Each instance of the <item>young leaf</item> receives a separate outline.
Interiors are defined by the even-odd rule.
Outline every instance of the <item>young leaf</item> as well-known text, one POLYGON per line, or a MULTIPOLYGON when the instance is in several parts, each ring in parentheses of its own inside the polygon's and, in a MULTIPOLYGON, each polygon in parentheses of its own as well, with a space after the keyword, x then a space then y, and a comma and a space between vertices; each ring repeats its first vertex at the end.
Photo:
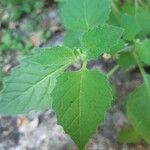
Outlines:
POLYGON ((136 48, 137 48, 137 52, 139 56, 139 57, 141 60, 141 62, 142 60, 145 64, 150 65, 150 40, 147 39, 142 42, 140 43, 137 43, 136 48))
POLYGON ((82 45, 86 51, 87 58, 90 59, 95 59, 100 55, 105 52, 109 52, 113 46, 114 46, 118 43, 123 32, 122 28, 117 27, 109 25, 103 25, 105 26, 100 26, 95 28, 91 30, 90 30, 83 35, 82 42, 81 40, 82 45))
POLYGON ((131 144, 139 142, 142 138, 141 137, 139 134, 139 133, 136 132, 135 129, 130 127, 131 128, 125 128, 120 131, 117 136, 117 138, 118 142, 122 143, 131 144))
POLYGON ((7 114, 20 114, 25 113, 34 109, 39 110, 41 110, 50 107, 52 103, 51 92, 55 86, 56 78, 57 76, 63 72, 66 67, 71 64, 74 59, 73 51, 68 49, 68 48, 61 47, 57 47, 55 48, 50 48, 44 51, 42 51, 38 54, 33 57, 33 59, 25 59, 20 66, 13 71, 11 75, 4 83, 4 88, 2 92, 1 91, 0 108, 0 113, 7 114))
POLYGON ((66 4, 61 5, 60 10, 60 16, 63 23, 66 28, 76 31, 81 31, 85 30, 85 31, 89 29, 89 28, 93 28, 95 26, 105 23, 109 16, 111 9, 111 0, 73 0, 68 0, 64 3, 66 4))
MULTIPOLYGON (((126 98, 127 102, 127 112, 128 118, 131 123, 136 130, 143 138, 146 142, 150 143, 150 129, 149 131, 150 123, 150 115, 149 117, 150 111, 150 90, 146 87, 148 86, 144 84, 138 88, 134 91, 126 98)), ((150 76, 147 76, 147 83, 150 88, 150 76)))
POLYGON ((85 145, 91 137, 95 132, 98 125, 100 123, 104 120, 104 116, 106 112, 109 108, 111 104, 112 100, 111 91, 110 86, 107 79, 104 75, 99 73, 95 71, 81 70, 82 71, 72 72, 67 72, 61 75, 58 79, 58 81, 56 86, 52 94, 54 100, 53 103, 53 108, 57 115, 58 121, 59 124, 63 126, 66 133, 68 133, 80 149, 82 150, 85 145))
POLYGON ((121 52, 119 57, 117 61, 117 62, 119 65, 119 66, 128 71, 129 70, 134 69, 132 68, 136 68, 134 67, 138 65, 137 64, 131 52, 127 51, 123 52, 121 52))

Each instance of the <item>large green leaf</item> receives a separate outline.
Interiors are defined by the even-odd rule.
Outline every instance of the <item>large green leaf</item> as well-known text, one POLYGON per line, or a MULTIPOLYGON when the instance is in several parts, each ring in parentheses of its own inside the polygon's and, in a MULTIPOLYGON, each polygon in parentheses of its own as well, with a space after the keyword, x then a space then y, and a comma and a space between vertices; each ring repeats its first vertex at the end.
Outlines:
POLYGON ((60 9, 60 13, 61 19, 65 27, 72 30, 76 31, 80 31, 87 30, 90 28, 92 28, 95 26, 105 23, 109 16, 111 9, 111 0, 73 0, 68 0, 64 3, 66 4, 61 5, 60 9))
POLYGON ((82 41, 82 45, 86 52, 87 58, 91 59, 95 59, 96 58, 103 53, 108 52, 110 51, 112 47, 116 45, 118 43, 123 32, 122 28, 117 27, 109 25, 103 25, 105 26, 101 26, 91 29, 93 30, 90 30, 83 35, 82 41))
POLYGON ((150 40, 148 39, 145 40, 140 43, 137 43, 136 46, 137 52, 139 56, 139 57, 141 60, 142 61, 148 65, 150 65, 150 40))
POLYGON ((126 99, 127 101, 127 112, 128 118, 131 123, 134 127, 135 129, 144 139, 146 141, 149 143, 150 143, 150 91, 147 87, 149 86, 150 88, 150 76, 147 76, 147 85, 144 84, 131 93, 126 99))
POLYGON ((29 60, 25 59, 20 66, 15 69, 14 70, 11 75, 4 83, 4 88, 2 92, 1 91, 0 106, 0 113, 7 114, 16 114, 25 113, 34 109, 39 110, 44 109, 50 107, 52 103, 51 92, 54 88, 55 87, 56 77, 60 74, 71 64, 74 59, 73 51, 68 49, 69 48, 60 47, 56 47, 58 48, 47 49, 43 51, 42 51, 33 57, 33 59, 29 58, 29 60))
POLYGON ((57 115, 58 121, 58 123, 64 127, 64 129, 71 137, 80 149, 82 150, 84 146, 88 141, 90 137, 94 134, 99 123, 100 123, 104 120, 104 116, 106 112, 110 106, 112 101, 111 90, 110 86, 106 77, 102 74, 96 71, 92 71, 84 70, 83 68, 83 70, 75 72, 67 72, 59 77, 58 80, 57 84, 52 94, 54 100, 53 103, 53 108, 57 115))

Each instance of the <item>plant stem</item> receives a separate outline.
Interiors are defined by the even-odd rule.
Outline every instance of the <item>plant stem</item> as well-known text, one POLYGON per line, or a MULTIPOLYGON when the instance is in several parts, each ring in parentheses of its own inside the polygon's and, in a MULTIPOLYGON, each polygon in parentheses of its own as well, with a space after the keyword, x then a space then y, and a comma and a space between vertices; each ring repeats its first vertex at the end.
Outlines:
POLYGON ((150 97, 150 88, 147 77, 146 78, 146 74, 144 69, 142 65, 136 52, 135 50, 133 53, 133 55, 135 60, 140 70, 142 76, 145 84, 148 91, 150 97))
POLYGON ((86 68, 87 64, 87 61, 85 60, 84 59, 82 67, 84 69, 88 69, 86 68))
POLYGON ((134 0, 135 6, 135 11, 137 15, 138 8, 139 6, 138 5, 138 1, 136 0, 134 0))
POLYGON ((142 0, 137 0, 138 2, 143 8, 148 9, 148 5, 144 4, 142 0))
POLYGON ((112 1, 112 7, 114 11, 117 16, 121 13, 120 12, 116 5, 114 1, 112 1))
POLYGON ((109 78, 119 69, 119 65, 117 65, 114 67, 108 72, 107 77, 108 78, 109 78))

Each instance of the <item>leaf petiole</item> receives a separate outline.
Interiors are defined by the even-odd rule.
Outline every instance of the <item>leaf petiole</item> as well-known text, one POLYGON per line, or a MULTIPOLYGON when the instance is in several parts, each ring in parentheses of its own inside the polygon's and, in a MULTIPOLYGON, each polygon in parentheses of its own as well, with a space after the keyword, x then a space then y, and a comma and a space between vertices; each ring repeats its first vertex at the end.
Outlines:
POLYGON ((119 69, 119 65, 117 65, 111 69, 107 74, 107 78, 109 78, 119 69))
POLYGON ((145 84, 148 92, 149 94, 150 97, 150 89, 147 77, 146 76, 145 70, 144 69, 142 65, 136 52, 135 50, 133 53, 133 56, 138 66, 142 76, 145 84))

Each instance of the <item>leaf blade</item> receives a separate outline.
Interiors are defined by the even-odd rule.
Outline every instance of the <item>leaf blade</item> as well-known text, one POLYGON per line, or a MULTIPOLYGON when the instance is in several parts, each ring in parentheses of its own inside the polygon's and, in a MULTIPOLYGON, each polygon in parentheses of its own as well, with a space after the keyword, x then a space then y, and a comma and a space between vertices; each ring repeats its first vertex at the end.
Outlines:
POLYGON ((55 111, 57 115, 58 121, 59 124, 63 126, 65 130, 71 137, 81 150, 84 146, 92 135, 95 133, 97 125, 103 121, 105 112, 110 107, 112 99, 111 92, 108 82, 105 76, 95 71, 90 72, 86 70, 82 71, 71 73, 66 73, 61 76, 58 79, 57 85, 54 90, 52 94, 52 95, 54 99, 53 104, 53 108, 55 111), (95 90, 95 89, 99 89, 100 90, 95 90), (96 84, 99 83, 101 84, 96 84))
POLYGON ((101 26, 91 29, 93 30, 90 30, 84 34, 82 39, 81 43, 86 52, 87 58, 91 59, 95 59, 96 58, 103 53, 111 51, 111 48, 117 44, 118 43, 123 32, 122 28, 117 27, 109 25, 103 25, 105 26, 101 26))
MULTIPOLYGON (((150 143, 150 132, 149 128, 150 124, 150 119, 149 115, 150 111, 150 94, 145 84, 142 85, 134 91, 126 98, 127 102, 126 108, 128 117, 129 120, 135 129, 142 137, 147 143, 150 143)), ((149 86, 150 86, 150 76, 148 75, 147 74, 147 78, 149 86)))
POLYGON ((138 43, 136 44, 137 52, 139 56, 139 57, 141 60, 142 61, 147 65, 150 65, 150 40, 146 39, 140 43, 138 43))
POLYGON ((83 31, 87 30, 92 27, 105 23, 108 18, 109 14, 111 10, 111 1, 109 0, 93 0, 92 2, 89 0, 68 0, 70 1, 66 1, 66 3, 61 7, 60 8, 60 16, 63 23, 66 28, 76 31, 83 31), (99 9, 100 8, 102 9, 99 9), (98 12, 100 13, 97 13, 98 12))
POLYGON ((72 55, 73 51, 71 49, 69 54, 71 53, 70 57, 67 56, 69 55, 65 55, 66 53, 64 47, 57 47, 59 48, 54 48, 46 50, 47 51, 42 51, 36 55, 31 58, 25 59, 23 60, 21 65, 15 69, 14 70, 11 75, 4 83, 4 88, 2 92, 1 91, 0 108, 0 113, 5 114, 15 114, 26 113, 34 109, 40 110, 45 109, 49 107, 51 107, 52 103, 51 93, 55 86, 56 82, 56 78, 72 63, 71 58, 72 57, 73 62, 74 60, 74 55, 72 55), (61 49, 61 55, 58 55, 61 49), (46 59, 49 57, 54 59, 46 59), (54 61, 54 64, 51 63, 54 61), (64 51, 65 53, 62 52, 64 51))

